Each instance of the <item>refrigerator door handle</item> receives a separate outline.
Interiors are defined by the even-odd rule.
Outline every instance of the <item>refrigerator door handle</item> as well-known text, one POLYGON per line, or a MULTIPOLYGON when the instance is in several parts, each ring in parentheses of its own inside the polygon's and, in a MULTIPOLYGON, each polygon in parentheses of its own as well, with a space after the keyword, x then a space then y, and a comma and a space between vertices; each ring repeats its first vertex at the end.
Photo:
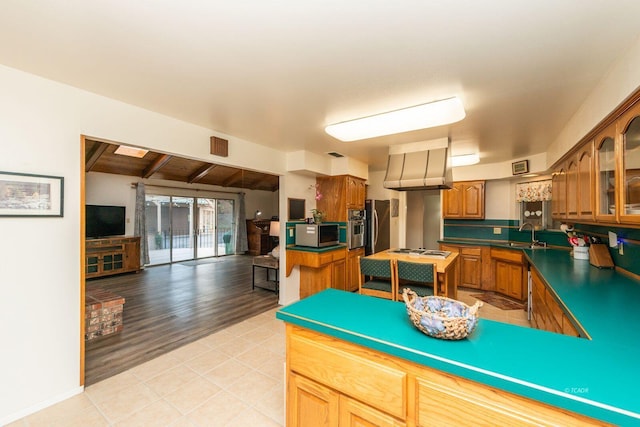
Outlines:
POLYGON ((375 245, 377 244, 379 232, 378 226, 379 226, 378 222, 378 218, 377 211, 373 210, 374 217, 373 244, 373 252, 375 252, 375 245))

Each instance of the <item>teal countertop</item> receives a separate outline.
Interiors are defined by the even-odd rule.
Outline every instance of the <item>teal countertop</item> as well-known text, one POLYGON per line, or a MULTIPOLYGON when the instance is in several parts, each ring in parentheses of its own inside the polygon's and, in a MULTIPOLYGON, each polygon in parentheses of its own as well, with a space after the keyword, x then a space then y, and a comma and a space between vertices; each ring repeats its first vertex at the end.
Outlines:
POLYGON ((275 314, 279 319, 408 360, 572 411, 619 425, 640 425, 640 401, 637 390, 640 380, 639 358, 634 350, 640 349, 633 339, 639 337, 640 313, 636 306, 640 300, 640 283, 614 271, 597 269, 584 260, 574 260, 565 249, 524 250, 526 255, 592 339, 579 338, 497 322, 481 318, 475 331, 466 339, 458 341, 439 340, 426 336, 410 323, 403 303, 331 289, 322 292, 283 308, 275 314))
POLYGON ((311 252, 320 253, 347 248, 346 244, 340 244, 331 246, 323 247, 318 247, 298 246, 294 245, 286 247, 286 250, 293 250, 307 252, 311 252))

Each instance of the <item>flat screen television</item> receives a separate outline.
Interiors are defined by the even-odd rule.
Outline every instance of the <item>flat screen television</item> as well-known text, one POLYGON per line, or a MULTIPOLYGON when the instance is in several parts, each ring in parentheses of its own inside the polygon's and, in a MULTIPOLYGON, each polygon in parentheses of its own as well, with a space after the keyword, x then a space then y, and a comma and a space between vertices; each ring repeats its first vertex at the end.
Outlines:
POLYGON ((86 205, 85 218, 86 238, 96 238, 114 236, 120 236, 125 234, 125 206, 86 205))

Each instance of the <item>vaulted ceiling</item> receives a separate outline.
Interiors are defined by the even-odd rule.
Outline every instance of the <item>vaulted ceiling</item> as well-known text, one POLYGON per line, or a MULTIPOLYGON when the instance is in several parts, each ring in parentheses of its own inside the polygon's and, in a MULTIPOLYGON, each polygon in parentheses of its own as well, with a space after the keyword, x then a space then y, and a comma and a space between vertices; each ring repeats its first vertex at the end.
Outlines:
POLYGON ((85 139, 85 172, 97 172, 124 175, 145 179, 157 179, 175 181, 191 184, 195 183, 256 190, 271 191, 279 190, 279 176, 240 169, 172 155, 149 151, 142 158, 138 158, 116 154, 115 151, 120 145, 85 139))

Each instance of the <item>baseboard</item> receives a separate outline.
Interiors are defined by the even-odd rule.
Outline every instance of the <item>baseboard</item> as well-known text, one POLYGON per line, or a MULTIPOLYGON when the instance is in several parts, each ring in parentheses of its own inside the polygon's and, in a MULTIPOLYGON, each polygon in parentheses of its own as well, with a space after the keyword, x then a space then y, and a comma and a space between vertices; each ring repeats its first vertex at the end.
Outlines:
POLYGON ((0 420, 0 427, 11 423, 33 414, 41 410, 63 401, 69 398, 82 393, 84 390, 84 386, 79 386, 60 395, 24 409, 8 416, 0 420))

